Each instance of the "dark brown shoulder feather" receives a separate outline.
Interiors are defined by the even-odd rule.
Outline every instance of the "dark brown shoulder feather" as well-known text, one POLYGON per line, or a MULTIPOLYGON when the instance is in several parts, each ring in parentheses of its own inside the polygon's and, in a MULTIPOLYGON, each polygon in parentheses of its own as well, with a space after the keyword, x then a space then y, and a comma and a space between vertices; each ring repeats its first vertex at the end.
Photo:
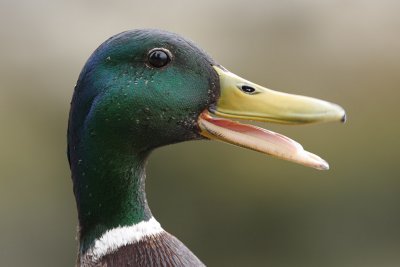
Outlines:
POLYGON ((189 267, 205 266, 185 245, 176 238, 167 232, 163 232, 163 233, 143 239, 137 243, 124 246, 110 254, 104 256, 96 262, 82 262, 81 266, 84 267, 141 267, 167 267, 171 266, 175 267, 191 266, 189 267))

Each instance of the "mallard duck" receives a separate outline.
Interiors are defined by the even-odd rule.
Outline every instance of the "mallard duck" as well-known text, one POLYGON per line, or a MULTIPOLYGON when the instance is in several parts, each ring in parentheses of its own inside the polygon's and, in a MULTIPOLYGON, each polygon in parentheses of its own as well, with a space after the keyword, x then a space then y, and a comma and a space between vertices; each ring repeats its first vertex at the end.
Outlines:
POLYGON ((237 122, 232 119, 250 120, 289 124, 299 124, 345 120, 345 112, 340 106, 314 98, 277 92, 248 81, 228 71, 192 42, 174 33, 152 29, 125 31, 112 37, 99 46, 89 58, 80 74, 72 97, 68 131, 68 154, 79 219, 79 249, 77 266, 205 266, 182 242, 162 228, 150 211, 145 195, 145 166, 149 154, 158 147, 190 140, 209 139, 225 142, 322 170, 328 169, 328 163, 318 156, 304 150, 300 144, 280 134, 258 127, 237 122))

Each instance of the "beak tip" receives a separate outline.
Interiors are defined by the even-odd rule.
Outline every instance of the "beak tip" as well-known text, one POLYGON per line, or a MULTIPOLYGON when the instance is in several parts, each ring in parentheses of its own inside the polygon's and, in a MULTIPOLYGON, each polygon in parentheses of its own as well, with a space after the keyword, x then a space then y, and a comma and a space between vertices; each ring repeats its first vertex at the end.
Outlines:
POLYGON ((345 112, 341 119, 341 122, 344 123, 347 121, 347 116, 345 112))
POLYGON ((305 155, 305 162, 303 162, 303 165, 319 170, 329 170, 329 163, 317 155, 314 154, 307 151, 303 150, 303 154, 302 152, 301 154, 305 155))
POLYGON ((320 162, 312 167, 316 168, 315 169, 324 171, 329 170, 330 167, 329 166, 328 162, 324 161, 326 160, 320 159, 320 162))
POLYGON ((325 171, 330 169, 328 168, 330 168, 328 163, 326 161, 325 164, 321 164, 320 169, 320 170, 324 170, 325 171))

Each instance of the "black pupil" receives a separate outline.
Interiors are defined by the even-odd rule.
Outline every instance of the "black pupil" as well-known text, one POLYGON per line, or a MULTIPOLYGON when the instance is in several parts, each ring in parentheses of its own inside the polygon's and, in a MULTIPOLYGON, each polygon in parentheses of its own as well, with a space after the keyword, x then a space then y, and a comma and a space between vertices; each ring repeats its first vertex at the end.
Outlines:
POLYGON ((246 93, 250 93, 250 94, 255 92, 255 89, 253 87, 245 85, 244 85, 242 86, 241 87, 242 91, 244 91, 246 93))
POLYGON ((164 66, 169 63, 170 59, 167 53, 161 50, 154 50, 156 51, 152 51, 149 55, 149 63, 153 66, 159 68, 164 66))

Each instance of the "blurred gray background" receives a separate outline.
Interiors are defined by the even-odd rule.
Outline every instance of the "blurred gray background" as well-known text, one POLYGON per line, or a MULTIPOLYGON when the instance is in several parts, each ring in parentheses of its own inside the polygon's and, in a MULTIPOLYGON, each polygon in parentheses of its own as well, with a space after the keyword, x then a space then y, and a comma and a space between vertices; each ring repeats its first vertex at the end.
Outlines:
POLYGON ((302 143, 304 147, 328 160, 332 170, 324 172, 311 169, 224 144, 204 141, 184 143, 159 149, 151 156, 148 168, 147 191, 152 211, 165 229, 177 236, 209 266, 297 266, 384 267, 400 265, 400 177, 397 162, 399 158, 400 36, 400 2, 387 0, 319 1, 303 0, 293 1, 98 1, 48 1, 0 1, 0 266, 74 266, 77 247, 76 235, 77 217, 66 153, 66 130, 70 99, 79 73, 88 56, 99 44, 112 35, 133 28, 161 28, 179 33, 195 41, 220 63, 238 75, 273 89, 322 98, 342 105, 348 112, 348 123, 299 126, 264 125, 264 127, 280 132, 302 143))

